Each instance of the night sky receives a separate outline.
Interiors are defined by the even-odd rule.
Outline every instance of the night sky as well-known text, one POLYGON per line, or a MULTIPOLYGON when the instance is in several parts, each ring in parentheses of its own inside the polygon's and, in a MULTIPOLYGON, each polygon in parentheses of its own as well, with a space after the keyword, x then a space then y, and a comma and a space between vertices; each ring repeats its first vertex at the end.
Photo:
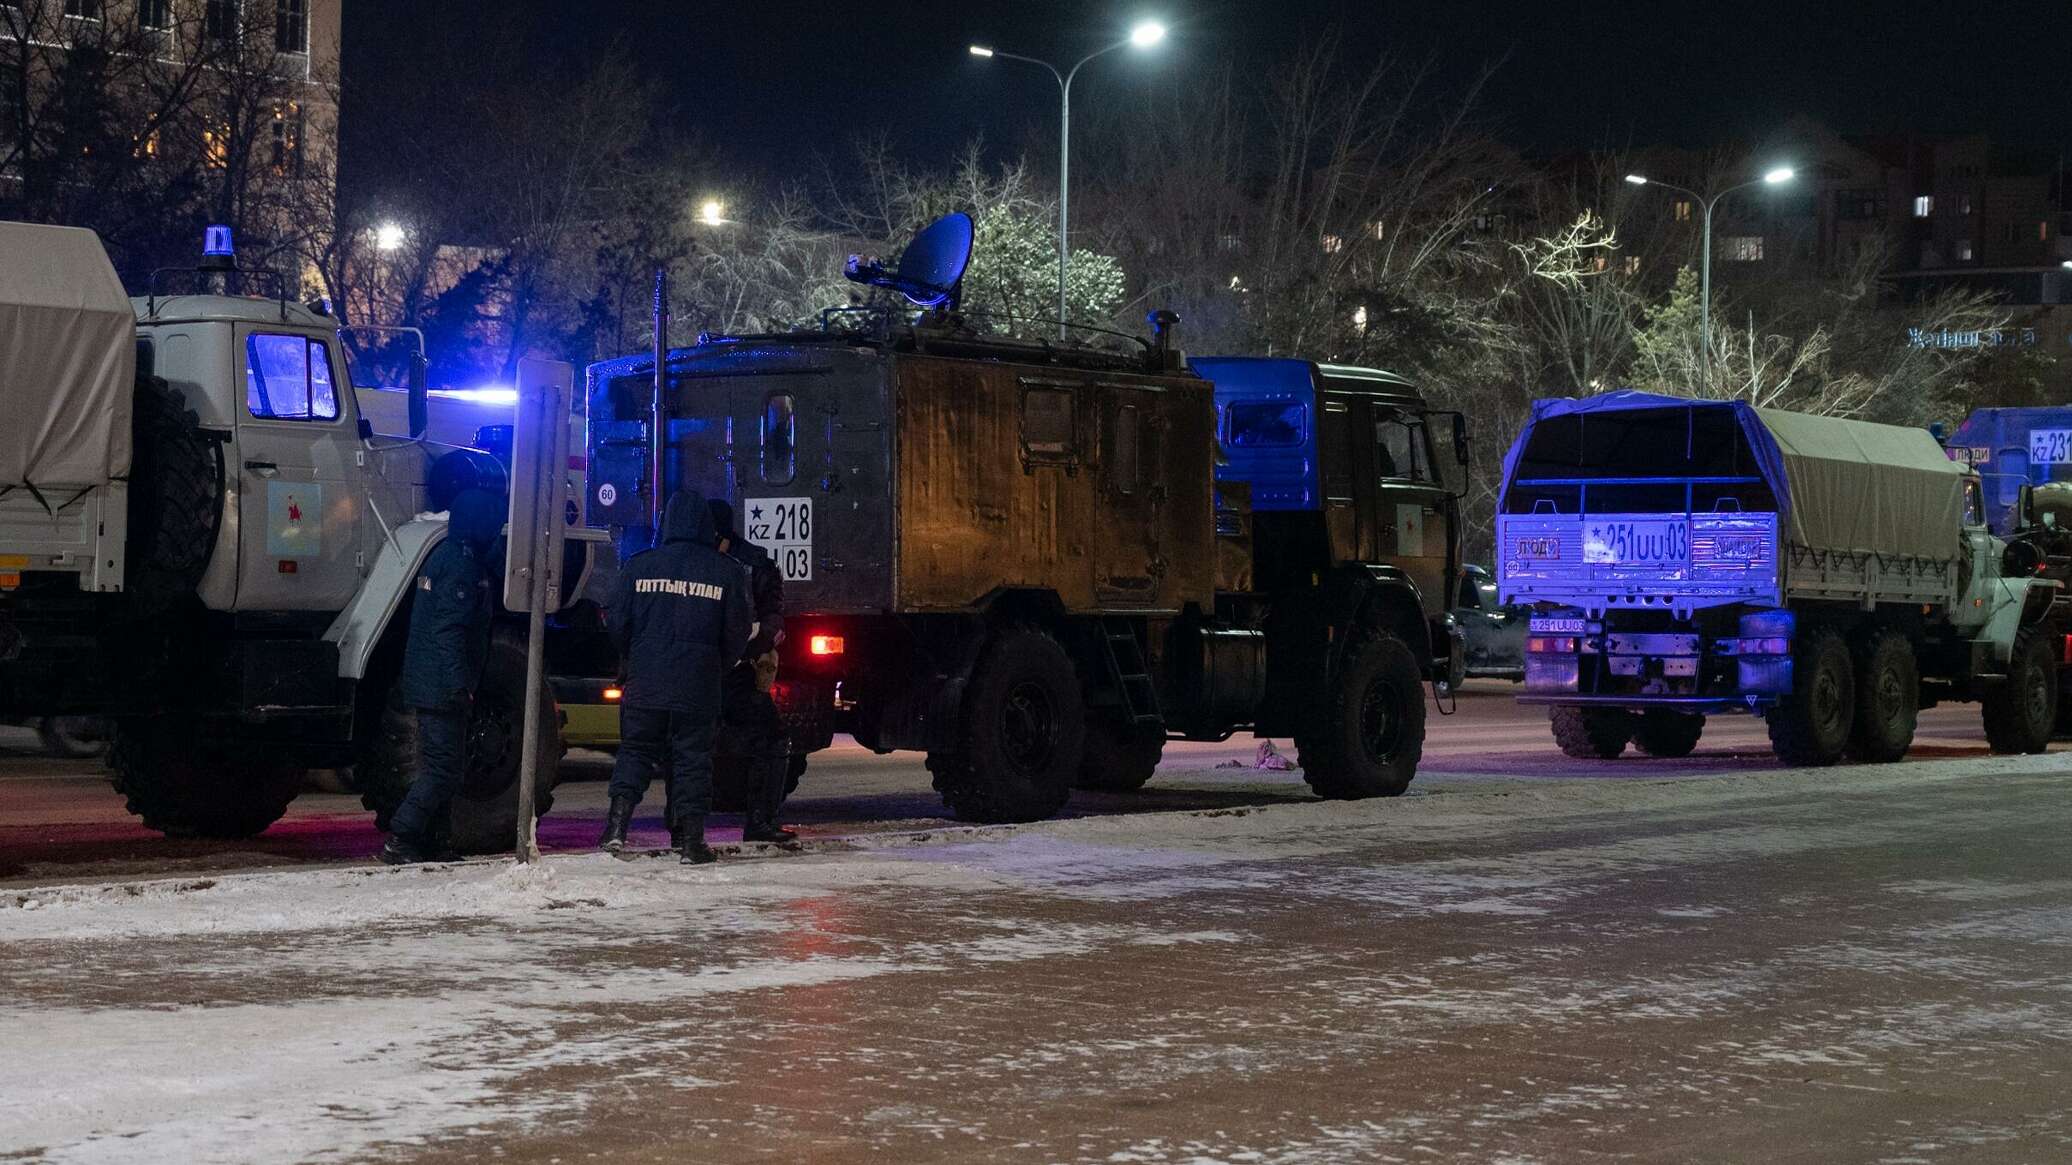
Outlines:
MULTIPOLYGON (((1055 131, 1055 85, 1040 69, 967 55, 972 41, 1065 63, 1123 33, 1138 15, 1163 17, 1175 30, 1168 43, 1149 55, 1117 54, 1088 67, 1075 91, 1075 113, 1094 103, 1128 103, 1142 85, 1174 82, 1192 68, 1233 55, 1255 75, 1297 40, 1336 25, 1359 58, 1385 48, 1434 65, 1442 85, 1464 84, 1485 62, 1504 60, 1483 107, 1486 119, 1505 139, 1530 151, 1657 143, 1700 145, 1762 133, 1801 112, 1845 132, 1984 133, 2016 145, 2072 148, 2072 2, 1870 2, 1500 3, 1360 3, 1349 0, 1017 0, 887 0, 850 4, 744 0, 719 4, 661 0, 509 1, 480 5, 481 17, 525 29, 551 85, 561 61, 618 43, 665 84, 680 117, 728 155, 780 179, 801 149, 839 153, 858 133, 881 131, 916 162, 937 159, 977 133, 1009 151, 1055 131)), ((385 38, 421 36, 423 0, 345 0, 349 119, 352 77, 378 77, 385 38)), ((455 68, 466 68, 467 44, 448 47, 455 68)), ((475 8, 477 0, 444 0, 449 10, 475 8)))

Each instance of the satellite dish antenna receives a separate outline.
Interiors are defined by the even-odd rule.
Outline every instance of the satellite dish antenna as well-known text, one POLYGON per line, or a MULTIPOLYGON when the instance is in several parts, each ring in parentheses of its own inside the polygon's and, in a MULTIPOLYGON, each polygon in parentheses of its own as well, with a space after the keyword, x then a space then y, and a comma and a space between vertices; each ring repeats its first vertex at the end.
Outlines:
POLYGON ((845 277, 856 282, 897 291, 918 307, 954 310, 961 295, 961 281, 970 262, 974 241, 974 224, 969 214, 954 212, 937 219, 919 231, 903 251, 895 270, 887 272, 880 259, 851 255, 845 267, 845 277))

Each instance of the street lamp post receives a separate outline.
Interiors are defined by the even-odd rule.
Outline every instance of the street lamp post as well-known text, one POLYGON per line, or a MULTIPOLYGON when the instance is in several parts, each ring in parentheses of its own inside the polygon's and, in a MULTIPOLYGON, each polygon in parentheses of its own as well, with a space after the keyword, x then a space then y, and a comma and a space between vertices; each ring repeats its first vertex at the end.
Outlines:
POLYGON ((1757 185, 1778 185, 1791 180, 1795 172, 1791 167, 1777 167, 1766 172, 1761 177, 1726 188, 1707 197, 1685 187, 1635 174, 1627 174, 1624 181, 1639 186, 1655 185, 1686 194, 1701 203, 1703 216, 1701 255, 1701 374, 1706 392, 1710 390, 1710 334, 1711 328, 1710 305, 1710 273, 1713 211, 1717 203, 1727 195, 1757 185))
POLYGON ((1044 60, 1001 51, 975 44, 969 46, 970 55, 984 58, 1001 58, 1037 65, 1050 71, 1060 86, 1061 102, 1060 161, 1058 223, 1058 266, 1057 285, 1059 326, 1058 333, 1060 341, 1066 339, 1068 243, 1070 93, 1072 82, 1080 68, 1096 58, 1126 47, 1148 48, 1160 42, 1166 35, 1166 27, 1157 21, 1143 21, 1133 27, 1128 37, 1097 50, 1064 71, 1044 60))

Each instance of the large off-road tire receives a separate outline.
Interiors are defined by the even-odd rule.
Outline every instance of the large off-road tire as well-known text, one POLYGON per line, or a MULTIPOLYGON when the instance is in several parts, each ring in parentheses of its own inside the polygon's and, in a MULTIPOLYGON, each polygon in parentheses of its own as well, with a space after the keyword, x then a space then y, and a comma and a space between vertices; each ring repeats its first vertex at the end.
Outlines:
MULTIPOLYGON (((517 824, 517 780, 523 748, 523 697, 526 673, 523 634, 499 629, 492 636, 482 680, 470 711, 464 781, 448 812, 448 844, 460 853, 492 853, 514 849, 517 824)), ((404 705, 392 684, 378 729, 364 744, 353 775, 365 806, 375 812, 377 828, 387 831, 417 769, 417 725, 415 712, 404 705)), ((537 815, 544 817, 552 806, 552 794, 564 748, 560 737, 558 708, 544 681, 540 688, 539 785, 535 794, 537 815)))
POLYGON ((1793 691, 1770 709, 1767 718, 1773 753, 1787 765, 1807 767, 1829 766, 1840 760, 1851 743, 1856 712, 1855 669, 1847 644, 1836 631, 1816 626, 1805 631, 1799 639, 1793 658, 1793 691))
POLYGON ((1850 752, 1855 759, 1876 764, 1903 760, 1915 735, 1919 706, 1919 672, 1911 640, 1902 633, 1889 629, 1877 629, 1861 642, 1856 653, 1856 710, 1850 752))
POLYGON ((1073 663, 1056 641, 1037 629, 1013 628, 997 632, 981 655, 965 691, 956 751, 930 754, 927 763, 937 790, 957 818, 977 822, 1026 822, 1050 817, 1065 805, 1081 763, 1084 740, 1084 701, 1073 663))
POLYGON ((1162 727, 1137 725, 1110 711, 1088 714, 1082 762, 1073 785, 1079 789, 1116 792, 1131 792, 1141 789, 1152 777, 1161 757, 1166 735, 1162 727))
POLYGON ((128 809, 149 827, 172 837, 245 838, 259 834, 282 816, 301 785, 301 771, 266 763, 261 745, 240 746, 212 736, 194 718, 176 714, 123 720, 117 725, 107 762, 115 790, 124 796, 128 809))
POLYGON ((2036 626, 2021 628, 2012 646, 2006 681, 1984 691, 1981 698, 1983 727, 1992 752, 2004 754, 2032 754, 2046 751, 2052 732, 2059 696, 2057 663, 2050 639, 2036 626))
POLYGON ((1422 675, 1415 655, 1401 639, 1382 631, 1368 631, 1350 645, 1329 690, 1317 694, 1315 706, 1295 735, 1299 764, 1307 782, 1316 794, 1332 800, 1402 795, 1414 777, 1425 737, 1425 711, 1422 675))
POLYGON ((45 751, 54 756, 67 759, 85 759, 103 755, 109 748, 108 725, 101 718, 85 716, 58 716, 43 718, 37 725, 39 739, 45 751))
POLYGON ((1670 759, 1687 757, 1693 752, 1702 735, 1705 724, 1705 716, 1654 708, 1635 717, 1631 735, 1633 744, 1643 753, 1654 758, 1670 759))
POLYGON ((1567 756, 1578 759, 1615 759, 1623 754, 1636 729, 1638 718, 1628 711, 1620 709, 1557 706, 1550 710, 1551 731, 1559 748, 1567 756))
POLYGON ((132 423, 133 454, 130 475, 125 575, 131 602, 150 612, 194 594, 209 564, 221 525, 227 486, 222 442, 203 431, 197 415, 162 378, 140 377, 136 385, 132 423))

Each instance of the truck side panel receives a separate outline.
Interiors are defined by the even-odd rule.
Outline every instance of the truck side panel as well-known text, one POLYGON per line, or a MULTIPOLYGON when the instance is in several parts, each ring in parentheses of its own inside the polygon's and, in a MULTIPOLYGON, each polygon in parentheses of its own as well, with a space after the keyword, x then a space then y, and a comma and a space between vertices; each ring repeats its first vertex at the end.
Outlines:
POLYGON ((896 364, 897 607, 908 612, 971 610, 999 588, 1051 590, 1070 610, 1175 613, 1190 602, 1210 607, 1214 574, 1213 509, 1209 496, 1169 495, 1166 482, 1209 482, 1213 453, 1213 415, 1206 383, 903 356, 896 364), (1096 522, 1108 503, 1101 494, 1125 483, 1154 519, 1131 529, 1096 522), (1112 442, 1117 426, 1133 428, 1137 439, 1134 472, 1118 462, 1112 442), (1124 421, 1123 404, 1140 412, 1124 421))
POLYGON ((1550 602, 1593 610, 1622 606, 1672 607, 1686 610, 1742 602, 1777 606, 1783 595, 1778 559, 1776 513, 1703 513, 1690 515, 1657 513, 1537 514, 1498 515, 1498 553, 1502 563, 1502 603, 1550 602))

